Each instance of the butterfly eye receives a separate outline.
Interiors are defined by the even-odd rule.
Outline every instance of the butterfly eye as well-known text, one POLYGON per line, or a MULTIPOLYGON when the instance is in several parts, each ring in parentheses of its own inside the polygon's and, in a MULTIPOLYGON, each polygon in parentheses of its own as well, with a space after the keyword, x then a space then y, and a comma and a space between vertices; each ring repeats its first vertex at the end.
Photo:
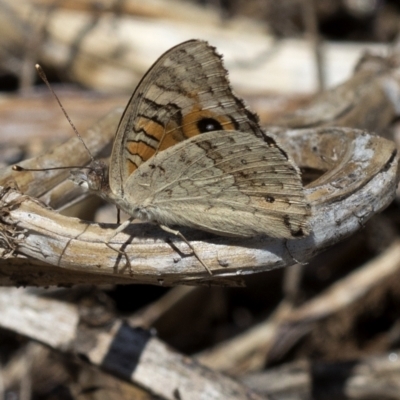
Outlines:
POLYGON ((223 130, 222 125, 216 120, 212 118, 203 118, 197 122, 197 126, 200 132, 201 133, 202 133, 219 130, 223 130))

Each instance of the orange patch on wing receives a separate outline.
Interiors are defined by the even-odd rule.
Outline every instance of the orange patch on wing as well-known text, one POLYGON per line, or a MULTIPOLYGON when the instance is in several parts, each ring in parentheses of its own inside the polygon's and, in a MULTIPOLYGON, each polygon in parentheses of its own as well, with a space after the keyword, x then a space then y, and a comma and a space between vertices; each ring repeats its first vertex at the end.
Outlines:
POLYGON ((168 135, 167 133, 161 142, 160 142, 159 146, 158 151, 161 151, 172 146, 177 144, 182 141, 186 139, 182 134, 181 130, 175 129, 173 129, 168 135))
POLYGON ((154 153, 155 151, 152 147, 147 144, 143 142, 131 142, 127 143, 127 148, 130 154, 134 155, 138 155, 143 161, 145 161, 151 157, 154 153))
MULTIPOLYGON (((195 105, 190 112, 183 116, 182 122, 182 126, 177 126, 174 122, 170 122, 164 127, 156 122, 146 118, 141 118, 136 125, 138 129, 142 129, 153 139, 159 143, 156 149, 143 142, 131 142, 127 143, 127 149, 131 155, 138 155, 144 163, 158 152, 164 150, 181 142, 189 138, 202 133, 198 127, 198 122, 204 119, 209 118, 218 121, 224 130, 234 130, 235 126, 230 119, 223 115, 219 115, 209 110, 203 110, 200 105, 195 105)), ((137 168, 136 165, 127 160, 127 169, 131 175, 137 168)))
POLYGON ((192 137, 201 133, 197 125, 200 120, 207 118, 216 119, 214 120, 218 121, 224 130, 233 130, 235 129, 234 125, 230 119, 222 115, 219 115, 209 110, 202 110, 200 106, 196 105, 190 112, 183 117, 182 129, 184 133, 187 138, 192 137))
MULTIPOLYGON (((153 121, 146 118, 141 118, 138 122, 137 126, 137 130, 143 129, 144 131, 150 137, 145 137, 140 141, 131 141, 126 144, 126 147, 129 153, 134 156, 137 155, 144 162, 151 158, 156 152, 159 145, 163 138, 165 134, 165 128, 156 122, 153 121), (150 143, 146 143, 147 140, 150 143), (156 148, 152 147, 155 146, 156 148)), ((129 172, 129 174, 133 173, 137 168, 135 164, 127 160, 127 169, 129 172)))
POLYGON ((156 140, 161 141, 165 133, 165 128, 161 125, 158 123, 147 118, 141 117, 138 121, 136 125, 138 131, 142 129, 150 136, 156 140))
POLYGON ((212 118, 219 122, 224 130, 234 130, 235 126, 230 119, 222 115, 219 115, 209 110, 202 110, 199 105, 195 105, 190 112, 183 116, 182 122, 182 126, 177 126, 173 123, 168 124, 165 129, 165 133, 159 144, 158 151, 161 151, 185 140, 201 133, 198 127, 198 122, 206 118, 212 118))

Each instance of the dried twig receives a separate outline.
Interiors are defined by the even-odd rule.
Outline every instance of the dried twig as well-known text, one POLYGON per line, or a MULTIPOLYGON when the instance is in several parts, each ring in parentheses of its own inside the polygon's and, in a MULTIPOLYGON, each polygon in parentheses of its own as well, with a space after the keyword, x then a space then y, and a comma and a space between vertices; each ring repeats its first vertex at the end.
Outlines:
POLYGON ((146 388, 165 399, 187 398, 234 399, 240 400, 249 399, 266 399, 270 397, 260 396, 245 386, 226 376, 203 367, 191 358, 177 353, 148 331, 141 328, 134 328, 117 319, 102 326, 92 326, 79 316, 84 314, 83 310, 76 305, 68 304, 48 298, 42 298, 33 293, 13 288, 3 288, 0 294, 0 307, 2 311, 1 326, 40 342, 60 351, 73 354, 112 374, 146 388))
MULTIPOLYGON (((223 238, 210 239, 205 233, 185 231, 185 235, 193 244, 213 271, 214 276, 204 278, 206 282, 215 280, 223 282, 226 277, 255 272, 292 264, 297 261, 306 261, 320 250, 357 230, 368 219, 391 202, 394 197, 397 178, 397 164, 396 151, 393 143, 360 131, 343 128, 326 128, 318 130, 289 131, 287 135, 291 140, 293 150, 297 144, 301 149, 298 154, 305 154, 307 149, 314 148, 317 155, 308 166, 315 167, 331 166, 331 171, 310 185, 306 192, 313 209, 312 227, 314 233, 305 239, 289 241, 258 238, 240 241, 223 238)), ((191 283, 204 277, 202 268, 186 248, 157 228, 146 224, 134 224, 126 232, 115 237, 114 246, 122 246, 129 257, 134 274, 124 266, 123 257, 108 247, 102 239, 109 234, 110 228, 85 223, 76 219, 63 217, 24 196, 10 190, 2 198, 3 209, 11 210, 1 216, 2 224, 18 226, 24 239, 18 246, 18 253, 58 267, 101 275, 124 275, 130 282, 164 284, 191 283), (174 249, 166 240, 174 242, 179 250, 174 249), (153 238, 154 242, 149 244, 149 238, 153 238)), ((13 282, 20 282, 17 271, 13 271, 13 282)), ((7 263, 9 276, 12 258, 7 263)), ((50 284, 42 282, 35 280, 34 284, 50 284)))
POLYGON ((298 400, 306 398, 335 398, 339 392, 343 398, 358 400, 371 398, 378 399, 400 399, 400 354, 397 350, 383 355, 342 362, 311 362, 303 361, 290 363, 261 373, 253 374, 243 378, 243 382, 258 391, 267 393, 277 400, 284 399, 298 400))
POLYGON ((312 329, 314 323, 348 307, 368 294, 375 286, 399 272, 400 266, 400 242, 396 241, 382 254, 351 274, 340 280, 320 294, 296 309, 283 303, 271 317, 264 322, 251 328, 246 332, 228 341, 221 343, 213 349, 208 350, 198 356, 200 362, 213 368, 234 374, 257 370, 265 364, 269 357, 275 357, 282 356, 282 352, 286 352, 302 337, 312 329))

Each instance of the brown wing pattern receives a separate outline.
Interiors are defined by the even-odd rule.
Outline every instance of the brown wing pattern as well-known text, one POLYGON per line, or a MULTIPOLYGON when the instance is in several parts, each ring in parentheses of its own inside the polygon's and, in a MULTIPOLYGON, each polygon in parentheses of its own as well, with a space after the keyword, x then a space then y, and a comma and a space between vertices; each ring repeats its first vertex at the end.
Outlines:
POLYGON ((115 194, 123 195, 126 180, 139 166, 160 151, 201 133, 218 130, 233 130, 251 132, 260 136, 260 130, 257 116, 247 109, 242 100, 235 96, 229 84, 226 71, 222 64, 221 58, 212 47, 203 41, 191 40, 174 47, 161 56, 145 75, 130 99, 119 125, 116 136, 110 164, 110 187, 115 194))

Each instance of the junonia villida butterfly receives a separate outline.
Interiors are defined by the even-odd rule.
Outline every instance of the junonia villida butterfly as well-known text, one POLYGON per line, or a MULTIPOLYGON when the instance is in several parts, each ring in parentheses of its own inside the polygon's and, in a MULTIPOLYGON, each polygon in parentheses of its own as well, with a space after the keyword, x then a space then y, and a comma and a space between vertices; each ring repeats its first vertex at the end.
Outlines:
POLYGON ((174 47, 161 56, 145 75, 134 92, 125 110, 118 126, 108 170, 104 169, 103 173, 89 173, 83 179, 91 189, 113 203, 133 217, 167 226, 186 226, 225 236, 250 237, 260 235, 288 239, 304 237, 310 233, 309 224, 310 208, 305 198, 299 170, 275 140, 264 133, 259 126, 258 119, 232 91, 220 57, 210 45, 203 41, 191 40, 174 47))

